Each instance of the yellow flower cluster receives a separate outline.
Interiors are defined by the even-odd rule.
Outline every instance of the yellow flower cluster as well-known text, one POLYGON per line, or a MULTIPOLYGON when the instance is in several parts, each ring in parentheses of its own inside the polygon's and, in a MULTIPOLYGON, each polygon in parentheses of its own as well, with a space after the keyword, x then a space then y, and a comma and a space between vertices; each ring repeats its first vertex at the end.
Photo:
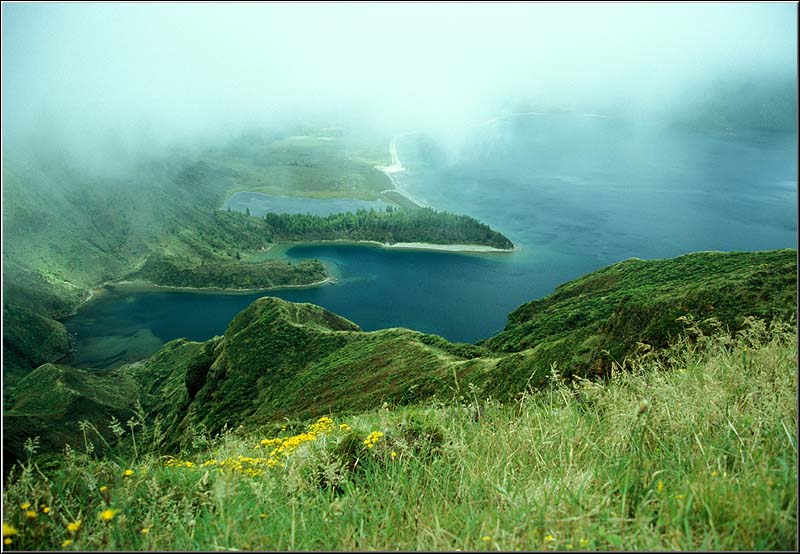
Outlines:
POLYGON ((174 458, 169 458, 165 465, 168 467, 184 467, 191 468, 195 465, 190 461, 185 461, 174 458))
POLYGON ((13 536, 18 534, 18 530, 5 522, 3 522, 3 537, 13 536))
MULTIPOLYGON (((219 472, 229 471, 243 473, 254 477, 263 475, 265 467, 270 468, 283 465, 280 460, 289 456, 299 448, 304 443, 316 441, 321 436, 334 430, 334 421, 328 417, 321 417, 315 422, 309 425, 306 432, 283 438, 267 438, 260 440, 254 449, 269 449, 270 451, 267 457, 248 457, 240 455, 236 457, 219 460, 211 459, 201 463, 198 467, 205 468, 212 466, 216 467, 219 472)), ((170 458, 164 463, 168 467, 183 467, 190 468, 194 467, 193 462, 170 458)), ((350 431, 350 427, 345 424, 341 424, 338 429, 350 431)))
POLYGON ((113 520, 118 510, 106 509, 100 513, 98 517, 103 521, 106 522, 113 520))
POLYGON ((268 448, 272 446, 276 446, 282 443, 284 439, 276 438, 270 439, 262 439, 259 444, 256 446, 256 450, 261 447, 268 448))
POLYGON ((371 448, 383 437, 383 433, 379 431, 374 431, 362 442, 368 447, 366 448, 371 448))
POLYGON ((332 419, 328 417, 321 417, 313 424, 308 427, 308 432, 312 434, 316 434, 328 432, 333 428, 334 423, 332 419))
MULTIPOLYGON (((201 468, 216 467, 218 472, 222 473, 226 471, 233 472, 243 473, 250 476, 258 476, 263 475, 263 466, 272 467, 278 464, 277 460, 270 458, 256 458, 239 455, 239 456, 220 460, 216 459, 210 459, 202 463, 197 466, 201 468)), ((196 467, 192 462, 175 459, 169 459, 166 464, 169 467, 182 467, 191 468, 196 467)))
POLYGON ((276 448, 271 453, 272 456, 288 456, 303 444, 307 442, 315 441, 318 437, 315 433, 302 433, 287 438, 276 448))
POLYGON ((68 532, 73 533, 77 533, 80 529, 82 522, 82 520, 76 520, 78 521, 68 523, 66 528, 68 532))
POLYGON ((333 430, 334 426, 334 422, 331 418, 323 416, 319 418, 316 422, 309 425, 306 432, 295 435, 285 438, 262 439, 256 448, 262 447, 266 448, 273 447, 268 458, 271 462, 267 463, 272 467, 278 464, 280 457, 287 457, 299 448, 303 443, 316 441, 320 436, 333 430))

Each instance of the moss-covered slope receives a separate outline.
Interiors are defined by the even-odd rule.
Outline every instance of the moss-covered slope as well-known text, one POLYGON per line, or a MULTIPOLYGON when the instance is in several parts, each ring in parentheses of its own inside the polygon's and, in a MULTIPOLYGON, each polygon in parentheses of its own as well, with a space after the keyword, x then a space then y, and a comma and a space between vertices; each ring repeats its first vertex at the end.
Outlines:
POLYGON ((263 423, 286 417, 308 417, 321 414, 371 408, 385 401, 408 403, 444 390, 453 382, 452 369, 466 360, 454 346, 440 338, 404 329, 394 329, 364 333, 353 323, 317 306, 291 303, 267 296, 256 301, 235 317, 222 337, 203 344, 177 341, 134 370, 138 381, 148 388, 146 401, 149 408, 164 415, 170 431, 169 443, 187 441, 195 430, 202 429, 214 433, 226 426, 263 423))
POLYGON ((27 439, 39 436, 42 452, 54 452, 60 450, 66 443, 75 446, 83 444, 84 438, 78 423, 83 420, 91 423, 109 441, 113 438, 108 426, 112 416, 123 422, 133 415, 139 388, 129 372, 121 369, 102 371, 81 369, 47 363, 40 366, 20 380, 14 388, 14 401, 10 409, 6 408, 3 415, 3 450, 4 462, 7 469, 17 460, 24 457, 23 443, 27 439))
POLYGON ((632 258, 559 286, 552 295, 521 306, 511 313, 505 330, 481 343, 495 352, 522 353, 508 359, 509 385, 520 380, 529 367, 545 368, 554 362, 561 372, 567 374, 605 373, 614 360, 619 361, 634 352, 641 342, 655 349, 669 345, 671 340, 685 331, 688 322, 679 318, 690 317, 699 322, 712 317, 731 332, 738 330, 747 316, 755 316, 767 320, 778 318, 788 321, 796 312, 797 250, 787 249, 765 252, 698 252, 671 259, 647 261, 632 258))

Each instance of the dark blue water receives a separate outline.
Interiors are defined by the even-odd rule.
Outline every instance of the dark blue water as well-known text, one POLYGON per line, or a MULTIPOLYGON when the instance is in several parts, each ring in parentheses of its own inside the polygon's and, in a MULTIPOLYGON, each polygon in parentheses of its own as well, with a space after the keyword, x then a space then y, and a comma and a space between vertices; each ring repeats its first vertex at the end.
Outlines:
MULTIPOLYGON (((316 288, 278 291, 269 293, 291 301, 316 303, 352 320, 366 330, 402 326, 439 334, 451 340, 471 342, 492 335, 504 326, 508 312, 520 304, 551 293, 558 284, 629 257, 664 258, 701 250, 758 250, 797 246, 797 146, 795 136, 752 136, 722 139, 683 131, 640 128, 608 119, 574 116, 519 117, 477 127, 471 139, 456 146, 443 147, 419 135, 408 135, 399 140, 399 155, 407 171, 395 176, 411 194, 438 208, 474 216, 509 236, 519 249, 511 254, 459 254, 413 251, 388 251, 362 246, 307 245, 294 247, 284 254, 291 259, 316 258, 325 261, 337 277, 337 283, 316 288)), ((86 306, 66 326, 77 335, 79 349, 73 362, 96 366, 141 357, 162 342, 183 336, 199 341, 223 332, 233 316, 261 294, 237 295, 116 291, 86 306)))

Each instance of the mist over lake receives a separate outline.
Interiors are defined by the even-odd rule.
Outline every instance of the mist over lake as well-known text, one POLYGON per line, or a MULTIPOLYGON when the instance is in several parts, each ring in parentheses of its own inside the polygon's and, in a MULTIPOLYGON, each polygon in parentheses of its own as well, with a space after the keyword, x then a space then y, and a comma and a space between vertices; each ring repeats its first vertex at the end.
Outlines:
MULTIPOLYGON (((87 305, 65 323, 77 340, 76 364, 91 365, 138 358, 163 342, 182 337, 200 341, 223 333, 233 316, 257 298, 266 295, 321 305, 369 330, 400 326, 440 335, 452 341, 475 342, 502 330, 508 313, 520 304, 550 294, 558 284, 627 258, 660 259, 702 250, 762 250, 796 246, 797 216, 796 136, 789 134, 751 134, 737 137, 711 136, 685 130, 635 125, 613 118, 579 114, 509 116, 475 126, 458 152, 447 151, 428 136, 412 133, 398 137, 398 153, 406 170, 393 176, 411 195, 436 208, 473 216, 506 234, 517 247, 512 254, 473 254, 385 250, 370 246, 313 244, 293 246, 281 255, 293 260, 320 259, 330 268, 336 283, 310 288, 241 294, 116 291, 87 305), (109 335, 119 335, 116 340, 98 340, 109 335)), ((303 213, 302 201, 294 200, 293 207, 303 213)))

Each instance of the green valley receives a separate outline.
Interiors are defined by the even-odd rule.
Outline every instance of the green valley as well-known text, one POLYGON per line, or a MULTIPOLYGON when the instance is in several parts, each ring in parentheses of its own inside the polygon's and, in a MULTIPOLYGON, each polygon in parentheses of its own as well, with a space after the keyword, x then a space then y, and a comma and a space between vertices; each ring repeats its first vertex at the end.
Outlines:
POLYGON ((543 551, 798 551, 798 112, 796 8, 786 3, 530 3, 66 2, 2 2, 2 490, 3 551, 124 552, 195 551, 543 551))
POLYGON ((219 543, 238 548, 388 548, 387 539, 404 548, 521 548, 537 545, 565 548, 727 548, 742 541, 754 548, 785 548, 792 545, 791 516, 796 513, 795 392, 796 388, 796 250, 744 253, 696 253, 669 260, 622 262, 561 286, 553 295, 515 309, 505 330, 477 345, 451 343, 439 337, 399 328, 370 332, 320 307, 264 297, 233 318, 224 335, 205 342, 173 341, 146 361, 103 372, 43 364, 12 389, 3 459, 22 462, 9 476, 8 503, 46 506, 59 514, 61 525, 38 514, 39 524, 13 515, 14 541, 22 547, 54 548, 64 541, 82 548, 208 548, 219 543), (370 526, 353 534, 352 526, 363 520, 388 483, 398 505, 389 534, 370 526), (741 494, 758 504, 767 532, 736 514, 741 494), (271 498, 287 497, 306 515, 303 525, 279 506, 252 496, 262 489, 271 498), (335 533, 316 534, 311 513, 340 518, 335 533), (493 485, 481 475, 504 458, 507 476, 493 485), (177 503, 141 500, 146 489, 186 499, 177 503), (195 533, 169 510, 178 508, 200 526, 195 533), (290 538, 288 528, 305 525, 310 538, 290 538), (692 500, 717 513, 714 526, 692 500), (233 510, 239 523, 222 524, 219 518, 233 510), (84 530, 64 533, 64 526, 76 519, 84 530), (39 481, 37 467, 54 473, 49 481, 39 481), (409 524, 426 533, 406 535, 409 524), (238 526, 252 520, 257 533, 238 526), (409 523, 413 512, 425 516, 409 523))
POLYGON ((133 170, 92 174, 75 168, 57 155, 42 156, 35 163, 11 156, 4 163, 4 232, 15 239, 4 241, 4 374, 10 385, 40 364, 59 360, 70 348, 70 340, 59 319, 71 313, 90 295, 91 288, 127 279, 172 287, 264 290, 269 288, 318 284, 329 276, 321 262, 310 259, 294 265, 278 258, 250 264, 247 260, 280 242, 303 242, 335 238, 389 242, 401 241, 514 247, 507 238, 470 217, 434 211, 396 208, 390 212, 330 215, 326 218, 291 214, 270 214, 264 219, 219 209, 227 196, 239 190, 266 190, 292 196, 373 198, 393 183, 372 166, 388 156, 385 147, 347 137, 340 129, 321 130, 319 137, 261 133, 231 141, 226 147, 142 162, 133 170), (275 167, 294 168, 281 173, 275 167), (319 171, 329 177, 320 180, 319 171))

